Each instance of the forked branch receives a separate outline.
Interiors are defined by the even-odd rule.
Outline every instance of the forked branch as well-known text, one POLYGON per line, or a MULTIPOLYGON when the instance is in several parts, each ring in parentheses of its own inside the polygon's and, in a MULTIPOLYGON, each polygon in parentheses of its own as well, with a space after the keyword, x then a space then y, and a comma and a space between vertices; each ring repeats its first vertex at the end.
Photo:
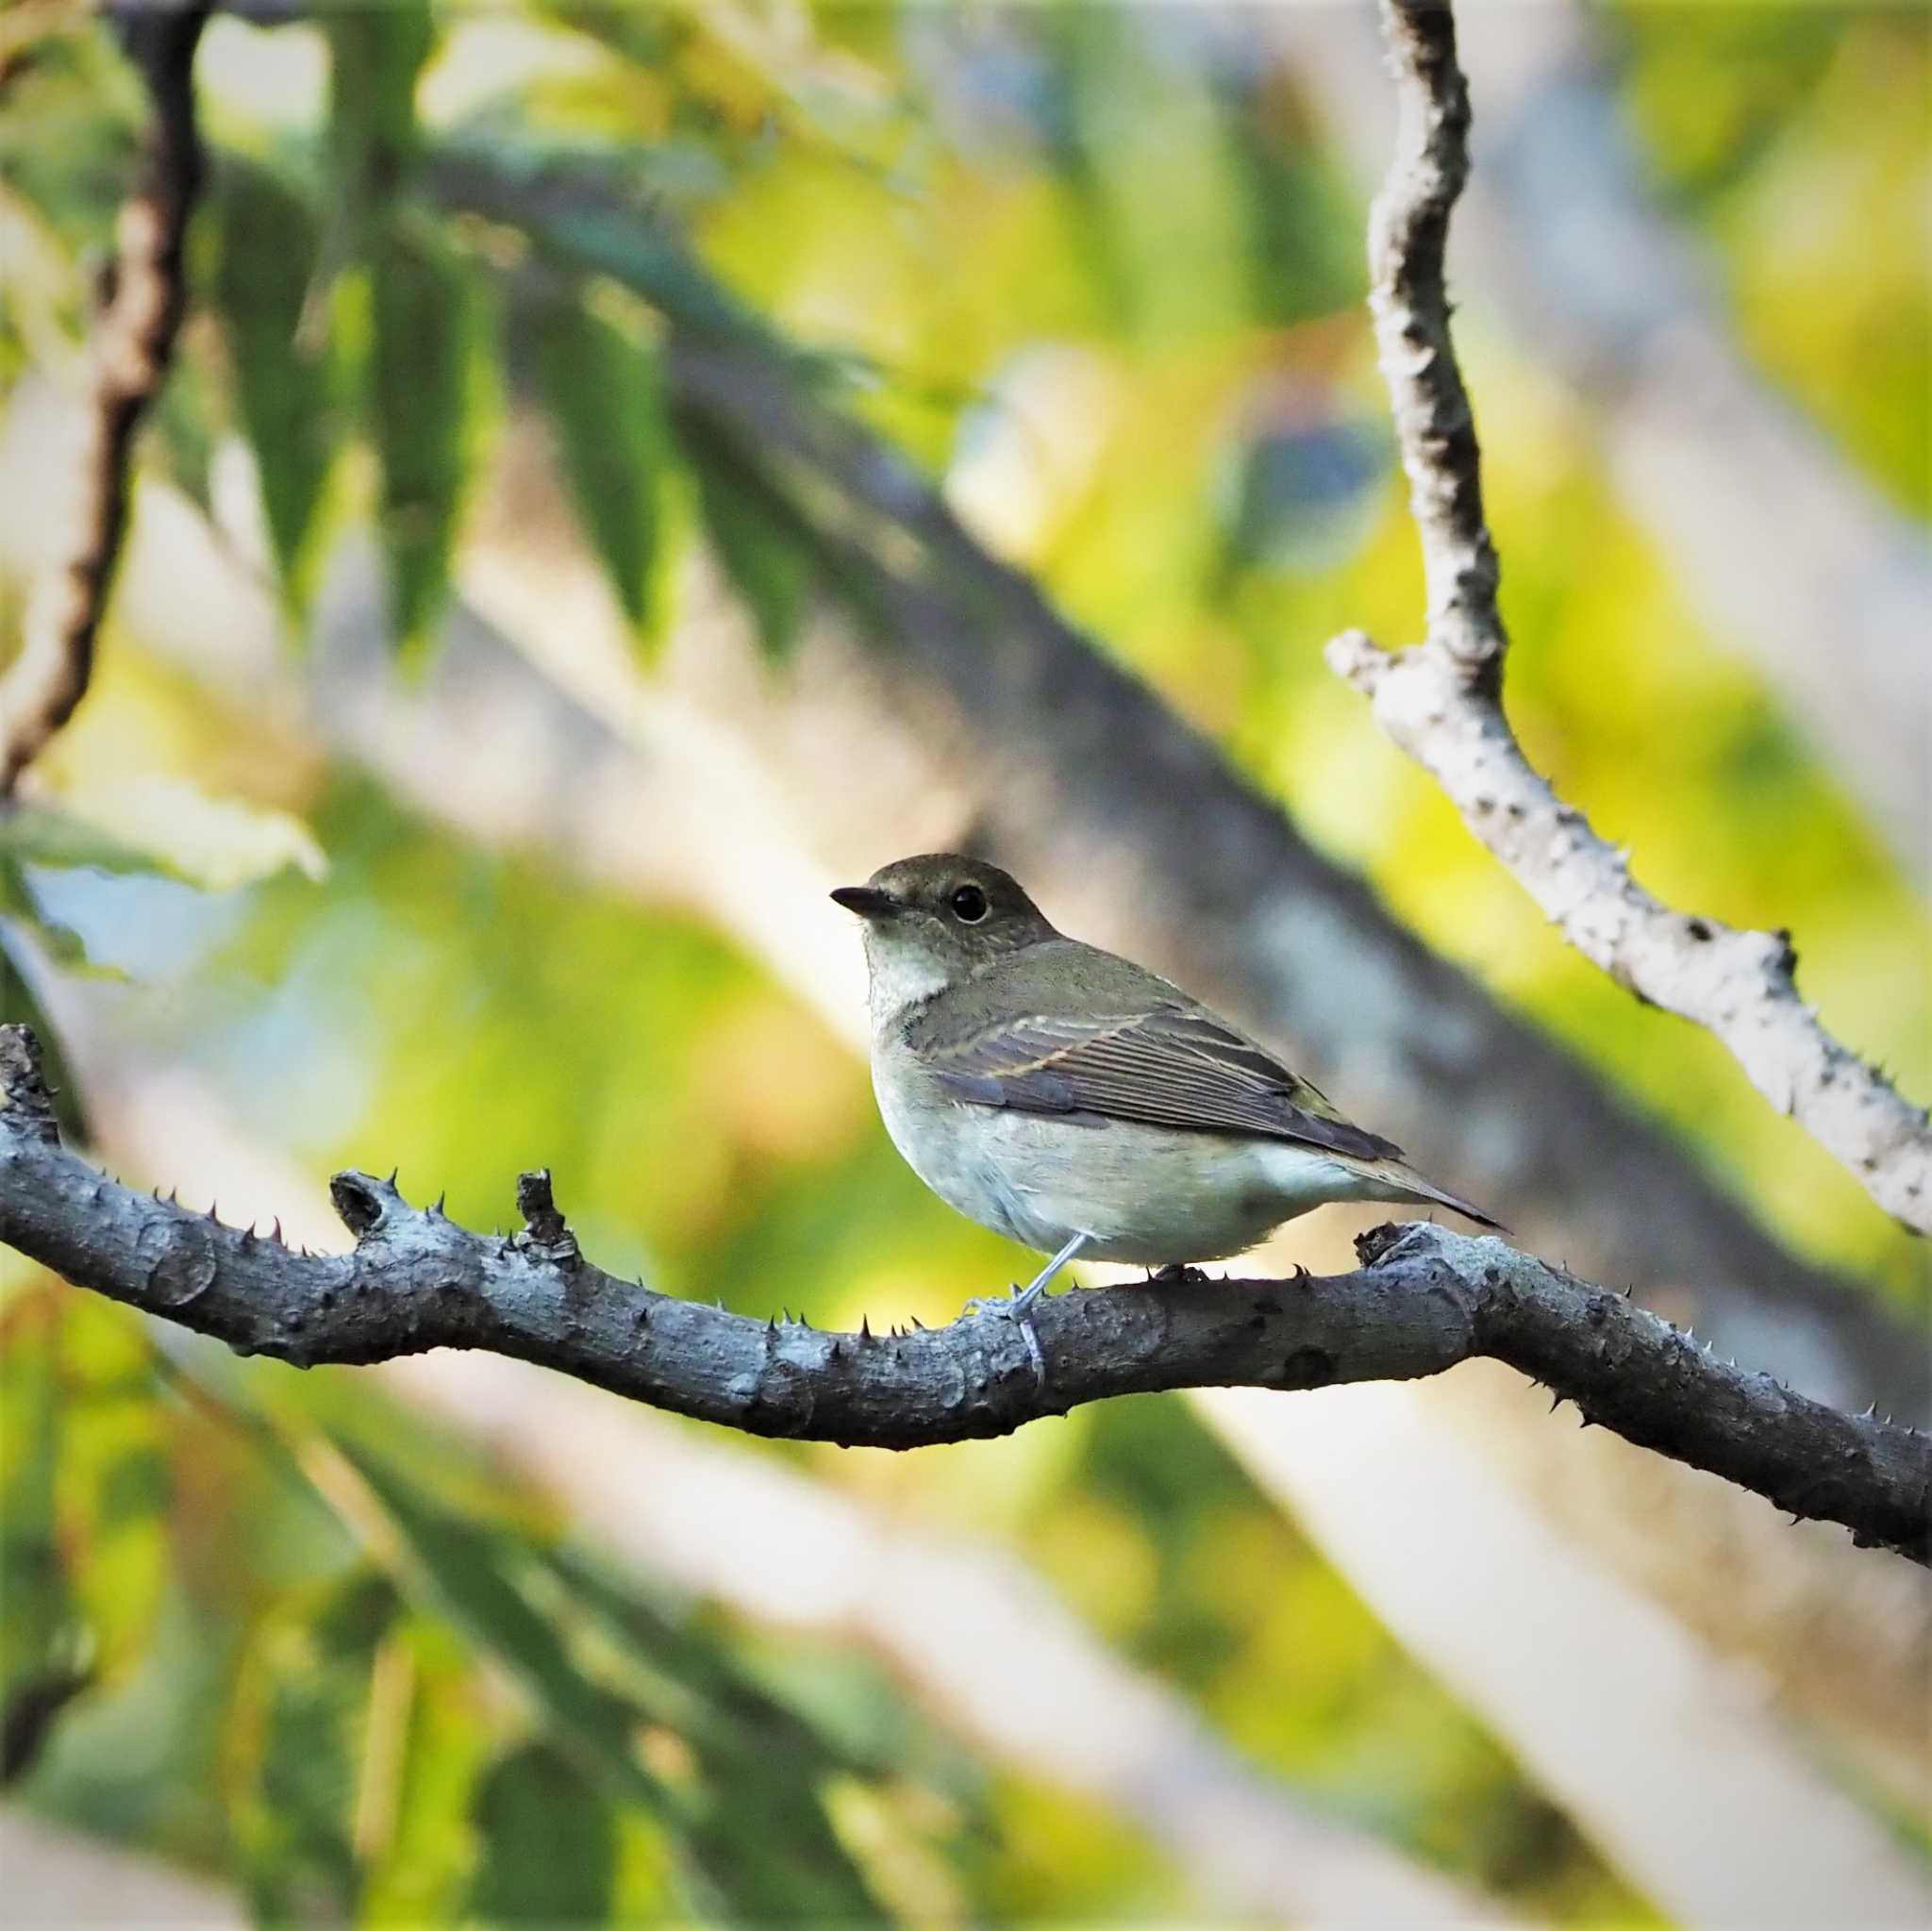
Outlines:
POLYGON ((1526 759, 1500 703, 1507 637, 1497 607, 1497 562, 1482 510, 1478 444, 1451 340, 1443 259, 1451 210, 1468 170, 1469 107, 1447 0, 1382 0, 1381 18, 1399 92, 1398 152, 1370 218, 1371 310, 1424 553, 1428 589, 1428 639, 1398 656, 1352 630, 1328 644, 1328 663, 1368 696, 1385 731, 1437 779, 1474 831, 1579 950, 1639 997, 1704 1027, 1727 1046, 1759 1092, 1801 1124, 1856 1175, 1879 1206, 1914 1232, 1932 1232, 1932 1127, 1924 1111, 1825 1029, 1795 987, 1796 955, 1789 933, 1746 930, 1674 910, 1635 882, 1626 860, 1526 759))

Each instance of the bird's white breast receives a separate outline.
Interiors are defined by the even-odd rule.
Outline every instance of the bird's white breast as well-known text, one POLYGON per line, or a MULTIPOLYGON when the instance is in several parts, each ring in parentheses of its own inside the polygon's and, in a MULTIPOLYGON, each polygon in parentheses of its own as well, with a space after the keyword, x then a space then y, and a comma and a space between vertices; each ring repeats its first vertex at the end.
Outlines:
POLYGON ((1050 1253, 1075 1232, 1088 1234, 1092 1257, 1151 1265, 1224 1258, 1252 1246, 1282 1222, 1326 1201, 1359 1193, 1357 1178, 1316 1149, 1215 1134, 1173 1131, 1123 1122, 1100 1123, 958 1102, 935 1089, 891 1026, 875 1033, 873 1070, 880 1112, 894 1145, 923 1181, 959 1213, 1023 1244, 1050 1253))

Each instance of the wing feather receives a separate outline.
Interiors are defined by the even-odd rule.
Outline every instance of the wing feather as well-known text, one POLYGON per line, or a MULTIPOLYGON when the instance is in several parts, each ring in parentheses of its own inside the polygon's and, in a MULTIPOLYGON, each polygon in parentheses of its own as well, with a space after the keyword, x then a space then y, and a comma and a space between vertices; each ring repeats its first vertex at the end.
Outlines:
POLYGON ((1360 1160, 1400 1158, 1399 1147, 1341 1119, 1323 1095, 1258 1046, 1204 1009, 1176 1004, 1123 1015, 1027 1014, 951 1038, 928 1037, 916 1041, 933 1080, 953 1098, 972 1104, 1216 1132, 1258 1135, 1301 1142, 1360 1160))

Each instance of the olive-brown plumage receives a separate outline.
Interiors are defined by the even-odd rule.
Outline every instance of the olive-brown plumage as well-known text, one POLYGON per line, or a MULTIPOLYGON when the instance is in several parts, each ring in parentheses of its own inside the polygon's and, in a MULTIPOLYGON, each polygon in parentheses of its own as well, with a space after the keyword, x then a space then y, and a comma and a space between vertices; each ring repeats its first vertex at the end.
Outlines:
POLYGON ((1253 1245, 1279 1224, 1329 1200, 1440 1203, 1489 1227, 1498 1224, 1412 1170, 1393 1143, 1347 1121, 1320 1091, 1236 1027, 1164 979, 1126 959, 1059 934, 1013 878, 986 861, 940 853, 901 860, 832 896, 866 920, 874 1086, 889 1133, 914 1171, 951 1206, 981 1224, 1056 1257, 1035 1290, 1074 1252, 1157 1266, 1223 1257, 1253 1245))

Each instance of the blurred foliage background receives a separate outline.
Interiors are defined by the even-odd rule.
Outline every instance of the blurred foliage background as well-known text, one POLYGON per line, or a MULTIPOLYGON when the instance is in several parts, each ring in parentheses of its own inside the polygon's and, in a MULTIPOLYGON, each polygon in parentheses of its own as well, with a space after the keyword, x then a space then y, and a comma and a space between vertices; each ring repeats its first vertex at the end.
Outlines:
MULTIPOLYGON (((966 524, 1180 708, 1421 932, 1657 1111, 1784 1236, 1924 1318, 1924 1259, 1843 1173, 1761 1104, 1714 1042, 1656 1023, 1552 935, 1320 657, 1338 628, 1413 636, 1422 583, 1362 307, 1364 201, 1310 81, 1249 12, 1157 8, 399 2, 264 25, 219 15, 197 67, 216 175, 193 231, 181 358, 142 446, 142 518, 198 518, 224 567, 271 597, 292 691, 332 560, 374 532, 405 700, 432 675, 450 598, 542 546, 595 583, 647 689, 719 641, 720 584, 781 703, 815 609, 867 615, 786 491, 669 404, 657 353, 671 324, 757 339, 939 477, 966 524)), ((6 1766, 21 1803, 215 1877, 264 1922, 794 1917, 813 1922, 1199 1914, 1195 1881, 1136 1819, 997 1756, 847 1636, 787 1633, 607 1556, 542 1481, 367 1374, 230 1361, 62 1286, 2 1256, 6 1766)), ((471 1225, 502 1220, 516 1170, 547 1164, 583 1243, 604 1266, 761 1316, 782 1305, 820 1323, 945 1319, 1020 1263, 927 1195, 884 1140, 861 1064, 774 966, 672 884, 629 891, 519 833, 511 768, 498 824, 467 829, 358 767, 304 710, 158 640, 125 597, 91 694, 0 837, 7 1016, 33 1016, 69 1054, 78 1108, 165 1067, 291 1174, 388 1166, 471 1225)), ((1169 1687, 1250 1762, 1332 1815, 1530 1916, 1642 1923, 1655 1907, 1179 1403, 1147 1399, 1087 1409, 1007 1442, 891 1458, 759 1448, 899 1519, 997 1542, 1046 1576, 1100 1641, 1169 1687)), ((1926 905, 1747 651, 1709 626, 1616 494, 1588 412, 1468 287, 1458 318, 1513 631, 1509 707, 1529 753, 1672 901, 1798 934, 1807 990, 1838 1032, 1919 1095, 1932 1089, 1926 905)), ((1932 29, 1918 8, 1611 6, 1591 16, 1612 95, 1752 356, 1861 479, 1915 520, 1932 510, 1932 294, 1924 222, 1932 29)), ((70 378, 146 108, 105 26, 62 0, 20 0, 0 22, 0 359, 15 533, 51 513, 22 486, 43 394, 70 378)), ((0 657, 18 634, 25 568, 12 543, 0 587, 0 657)), ((203 583, 185 562, 172 624, 194 632, 203 583)), ((1909 1806, 1866 1790, 1905 1841, 1924 1841, 1909 1806)), ((1902 685, 1924 675, 1924 637, 1899 640, 1902 685)), ((541 655, 568 683, 568 627, 541 655)))

